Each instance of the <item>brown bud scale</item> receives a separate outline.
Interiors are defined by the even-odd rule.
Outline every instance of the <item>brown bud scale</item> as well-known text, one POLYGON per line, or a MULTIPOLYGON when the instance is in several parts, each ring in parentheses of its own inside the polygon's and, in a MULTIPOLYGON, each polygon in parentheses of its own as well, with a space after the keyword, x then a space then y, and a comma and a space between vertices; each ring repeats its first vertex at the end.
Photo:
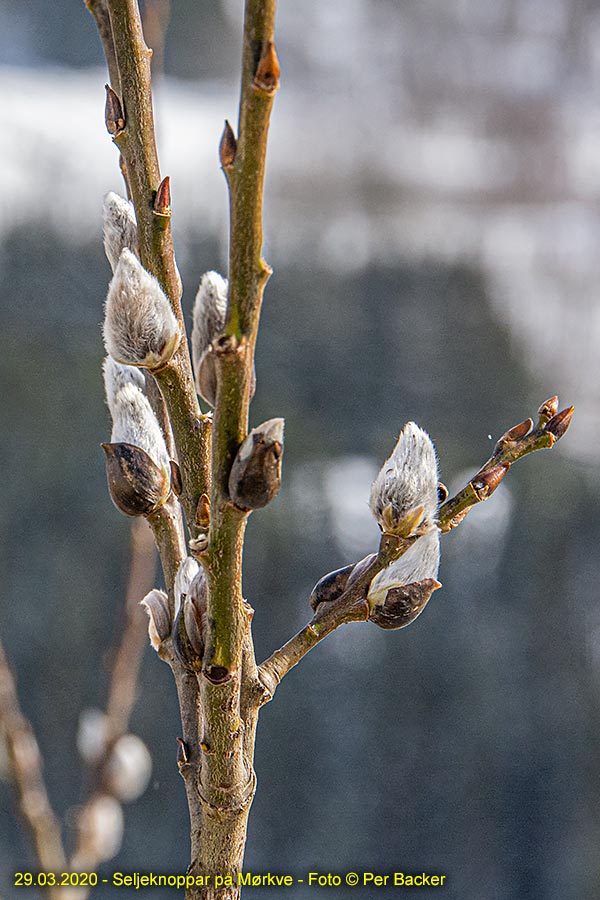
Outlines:
POLYGON ((170 488, 169 479, 165 471, 159 467, 145 451, 134 445, 126 443, 102 443, 106 456, 106 469, 109 492, 114 505, 127 516, 148 516, 166 501, 170 488))
POLYGON ((425 607, 434 591, 440 588, 441 583, 432 578, 390 589, 387 594, 384 604, 373 608, 368 619, 380 627, 386 629, 397 629, 405 627, 414 621, 425 607))
POLYGON ((471 484, 477 495, 480 500, 487 499, 496 489, 510 468, 510 463, 506 462, 492 467, 486 471, 479 473, 472 479, 471 484))
POLYGON ((569 428, 572 418, 574 410, 574 405, 559 412, 550 419, 545 426, 545 431, 552 435, 557 441, 561 438, 569 428))
POLYGON ((219 155, 222 168, 226 170, 230 168, 234 165, 237 152, 237 142, 232 128, 226 119, 225 124, 219 147, 219 155))
POLYGON ((153 214, 159 217, 167 218, 171 218, 171 205, 170 182, 170 176, 166 176, 161 182, 155 196, 153 207, 153 214))
POLYGON ((538 415, 540 419, 540 424, 544 424, 554 416, 558 412, 559 404, 559 399, 557 395, 554 396, 545 401, 538 409, 538 415))
POLYGON ((108 132, 115 138, 125 129, 125 119, 122 105, 119 97, 109 84, 105 84, 106 93, 105 110, 105 121, 108 132))
POLYGON ((264 44, 261 55, 254 78, 254 86, 270 94, 274 93, 277 89, 279 85, 280 73, 280 67, 274 43, 269 41, 264 44))
POLYGON ((322 603, 329 603, 337 599, 345 591, 349 577, 355 567, 354 563, 334 571, 324 576, 316 583, 311 592, 309 600, 312 610, 316 612, 318 606, 322 603))

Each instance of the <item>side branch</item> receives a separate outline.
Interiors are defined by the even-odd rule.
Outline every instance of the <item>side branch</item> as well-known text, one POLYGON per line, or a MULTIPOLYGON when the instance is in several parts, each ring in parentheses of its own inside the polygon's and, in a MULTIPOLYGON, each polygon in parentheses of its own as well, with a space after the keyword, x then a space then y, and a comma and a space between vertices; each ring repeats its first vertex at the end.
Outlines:
MULTIPOLYGON (((418 537, 398 538, 384 533, 378 554, 363 569, 359 577, 354 580, 350 574, 355 568, 351 565, 327 578, 327 588, 336 599, 319 604, 311 621, 281 648, 273 653, 259 668, 258 673, 265 692, 260 702, 265 703, 271 699, 281 679, 321 640, 341 625, 353 621, 364 621, 373 614, 366 599, 369 587, 374 577, 394 560, 400 558, 418 537), (346 588, 338 595, 337 581, 346 588)), ((440 507, 438 523, 442 533, 446 533, 459 525, 473 506, 489 498, 513 463, 526 455, 539 449, 550 448, 562 437, 568 428, 573 414, 573 406, 558 413, 558 397, 552 397, 538 409, 538 424, 533 428, 533 421, 528 419, 510 429, 498 440, 492 456, 469 482, 466 487, 440 507)), ((430 578, 416 586, 416 598, 419 603, 428 599, 432 592, 441 585, 430 578)), ((404 603, 400 608, 401 616, 407 608, 404 603)), ((406 618, 406 624, 413 620, 409 614, 406 618)))
POLYGON ((340 626, 353 621, 366 621, 370 614, 370 608, 366 598, 370 584, 376 576, 392 562, 401 557, 418 538, 414 537, 404 538, 389 534, 383 534, 378 552, 365 567, 358 577, 345 589, 337 599, 329 603, 320 603, 311 621, 281 648, 273 653, 258 669, 259 678, 267 692, 262 699, 263 704, 271 699, 279 682, 314 646, 340 626))
POLYGON ((572 406, 558 413, 558 397, 554 396, 541 405, 538 411, 538 424, 534 427, 532 419, 527 419, 508 430, 497 442, 492 455, 460 492, 442 504, 439 511, 438 522, 441 532, 446 533, 459 525, 473 506, 488 499, 496 489, 512 464, 531 452, 552 447, 564 434, 569 427, 574 410, 572 406))
MULTIPOLYGON (((4 731, 8 753, 10 768, 19 797, 20 812, 32 836, 38 864, 41 870, 52 872, 64 871, 66 863, 59 824, 51 807, 43 778, 41 754, 32 727, 20 709, 15 682, 3 649, 0 644, 0 725, 4 731)), ((58 898, 62 895, 60 889, 47 887, 50 897, 58 898)))

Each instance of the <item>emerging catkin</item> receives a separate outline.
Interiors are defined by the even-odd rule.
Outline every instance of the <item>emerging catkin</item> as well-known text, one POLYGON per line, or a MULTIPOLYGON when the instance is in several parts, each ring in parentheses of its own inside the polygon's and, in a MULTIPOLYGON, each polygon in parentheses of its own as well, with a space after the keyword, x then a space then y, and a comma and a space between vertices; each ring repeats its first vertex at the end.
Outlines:
POLYGON ((122 252, 108 291, 105 311, 104 338, 107 351, 116 361, 128 365, 156 369, 166 364, 174 354, 181 340, 180 326, 164 293, 157 280, 143 268, 138 258, 126 247, 122 252))
POLYGON ((124 198, 113 192, 108 192, 104 198, 103 207, 103 235, 105 252, 114 274, 123 249, 127 248, 137 255, 138 251, 138 245, 137 224, 133 204, 124 198))

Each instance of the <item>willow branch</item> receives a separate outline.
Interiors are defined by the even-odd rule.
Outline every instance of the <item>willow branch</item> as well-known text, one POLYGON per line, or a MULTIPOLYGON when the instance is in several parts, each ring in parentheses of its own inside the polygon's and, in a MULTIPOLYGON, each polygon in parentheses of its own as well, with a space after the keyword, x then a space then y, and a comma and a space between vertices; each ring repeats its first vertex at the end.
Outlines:
POLYGON ((402 556, 418 538, 417 537, 403 538, 389 534, 383 534, 378 552, 360 575, 341 594, 338 598, 330 603, 321 603, 310 622, 281 648, 277 650, 261 664, 258 671, 260 680, 267 691, 261 702, 266 702, 271 699, 279 682, 313 647, 343 624, 355 621, 366 621, 369 617, 369 606, 366 599, 369 587, 373 579, 392 562, 402 556))
POLYGON ((570 424, 575 407, 570 407, 558 413, 558 397, 554 396, 541 405, 538 411, 538 422, 534 428, 533 419, 527 419, 508 430, 497 442, 492 455, 462 490, 442 504, 439 511, 438 521, 441 532, 445 533, 460 525, 472 507, 489 498, 496 489, 508 471, 511 465, 530 453, 543 449, 549 449, 564 435, 570 424))
POLYGON ((275 0, 247 0, 245 10, 240 106, 237 142, 227 125, 221 145, 221 160, 228 184, 230 203, 230 239, 228 317, 225 334, 217 349, 217 397, 213 430, 211 524, 206 562, 209 578, 209 632, 206 646, 204 671, 214 679, 214 672, 223 677, 239 669, 245 626, 241 593, 241 555, 246 517, 229 502, 228 477, 236 452, 247 433, 254 350, 263 293, 270 270, 262 258, 264 176, 270 115, 279 80, 279 68, 274 46, 275 0))
POLYGON ((181 283, 175 261, 172 237, 170 205, 157 209, 155 203, 161 180, 155 137, 151 85, 150 63, 152 52, 145 44, 137 0, 107 0, 119 77, 118 89, 123 108, 123 126, 113 133, 113 138, 125 161, 129 186, 136 211, 141 262, 158 280, 169 299, 181 324, 182 341, 172 360, 159 372, 153 372, 165 399, 177 448, 183 481, 181 499, 192 534, 196 534, 195 514, 199 497, 208 490, 209 419, 201 415, 193 380, 181 307, 181 283))
POLYGON ((119 84, 119 74, 116 59, 114 42, 111 22, 107 4, 107 0, 84 0, 85 5, 94 18, 102 44, 104 53, 106 59, 110 83, 115 86, 119 84))
MULTIPOLYGON (((564 434, 568 428, 573 414, 573 406, 558 413, 558 397, 552 397, 539 408, 537 426, 530 418, 508 430, 498 441, 491 457, 461 491, 442 505, 439 511, 439 526, 442 533, 446 533, 459 525, 473 506, 489 498, 513 463, 532 452, 553 446, 564 434)), ((369 618, 369 608, 366 599, 369 586, 374 577, 391 562, 405 553, 415 539, 403 540, 397 547, 389 543, 392 536, 384 534, 378 554, 359 577, 334 601, 320 604, 311 621, 282 647, 274 652, 259 668, 259 678, 265 689, 263 703, 271 699, 279 682, 317 643, 340 626, 350 621, 361 621, 369 618)))
MULTIPOLYGON (((15 681, 1 644, 0 645, 0 723, 5 735, 10 768, 18 795, 20 813, 31 835, 38 864, 41 870, 51 872, 64 871, 66 864, 59 823, 51 807, 42 773, 43 765, 40 750, 31 725, 22 712, 19 704, 15 681)), ((58 898, 63 896, 58 888, 47 887, 49 897, 58 898)))

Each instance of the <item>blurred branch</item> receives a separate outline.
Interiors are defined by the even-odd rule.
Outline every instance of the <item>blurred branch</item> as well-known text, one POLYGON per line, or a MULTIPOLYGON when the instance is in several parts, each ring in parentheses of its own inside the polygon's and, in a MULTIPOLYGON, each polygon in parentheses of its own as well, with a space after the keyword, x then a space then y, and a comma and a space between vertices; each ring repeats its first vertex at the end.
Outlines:
POLYGON ((142 16, 143 22, 143 30, 153 51, 153 62, 154 78, 159 73, 164 74, 164 55, 166 36, 171 14, 171 0, 144 0, 142 16))
MULTIPOLYGON (((318 604, 312 620, 281 648, 273 653, 258 669, 259 679, 265 690, 261 702, 269 702, 282 678, 319 642, 338 627, 348 622, 367 620, 370 612, 366 598, 369 586, 375 576, 393 561, 403 555, 417 538, 402 539, 395 547, 389 540, 394 536, 383 534, 379 551, 357 579, 353 581, 332 601, 318 604)), ((509 429, 498 441, 491 457, 461 491, 440 506, 438 523, 442 533, 446 533, 460 524, 473 506, 488 499, 496 489, 512 464, 526 455, 539 449, 550 448, 563 436, 570 424, 574 408, 570 407, 558 413, 558 396, 553 396, 539 407, 536 427, 530 418, 509 429)), ((339 572, 338 580, 345 586, 354 567, 349 566, 339 572)), ((430 592, 440 585, 432 581, 424 590, 430 592)))
MULTIPOLYGON (((15 681, 3 649, 0 643, 0 720, 5 736, 10 769, 18 795, 19 810, 32 838, 37 862, 41 870, 49 872, 64 871, 66 863, 59 823, 51 807, 43 777, 43 762, 37 741, 31 725, 20 709, 15 681)), ((55 887, 45 887, 48 896, 54 899, 64 897, 64 892, 55 887)))
MULTIPOLYGON (((97 853, 98 842, 95 837, 94 810, 98 795, 111 792, 104 775, 117 739, 127 733, 130 718, 137 696, 139 674, 143 653, 147 643, 147 626, 145 614, 140 606, 140 601, 154 585, 156 562, 156 552, 153 534, 142 518, 133 520, 131 530, 131 559, 123 623, 118 630, 119 636, 111 668, 104 723, 104 749, 100 759, 93 765, 92 780, 88 798, 77 817, 77 845, 71 861, 71 870, 76 871, 94 871, 100 860, 97 853)), ((89 890, 79 888, 77 894, 78 900, 88 895, 89 890)))

